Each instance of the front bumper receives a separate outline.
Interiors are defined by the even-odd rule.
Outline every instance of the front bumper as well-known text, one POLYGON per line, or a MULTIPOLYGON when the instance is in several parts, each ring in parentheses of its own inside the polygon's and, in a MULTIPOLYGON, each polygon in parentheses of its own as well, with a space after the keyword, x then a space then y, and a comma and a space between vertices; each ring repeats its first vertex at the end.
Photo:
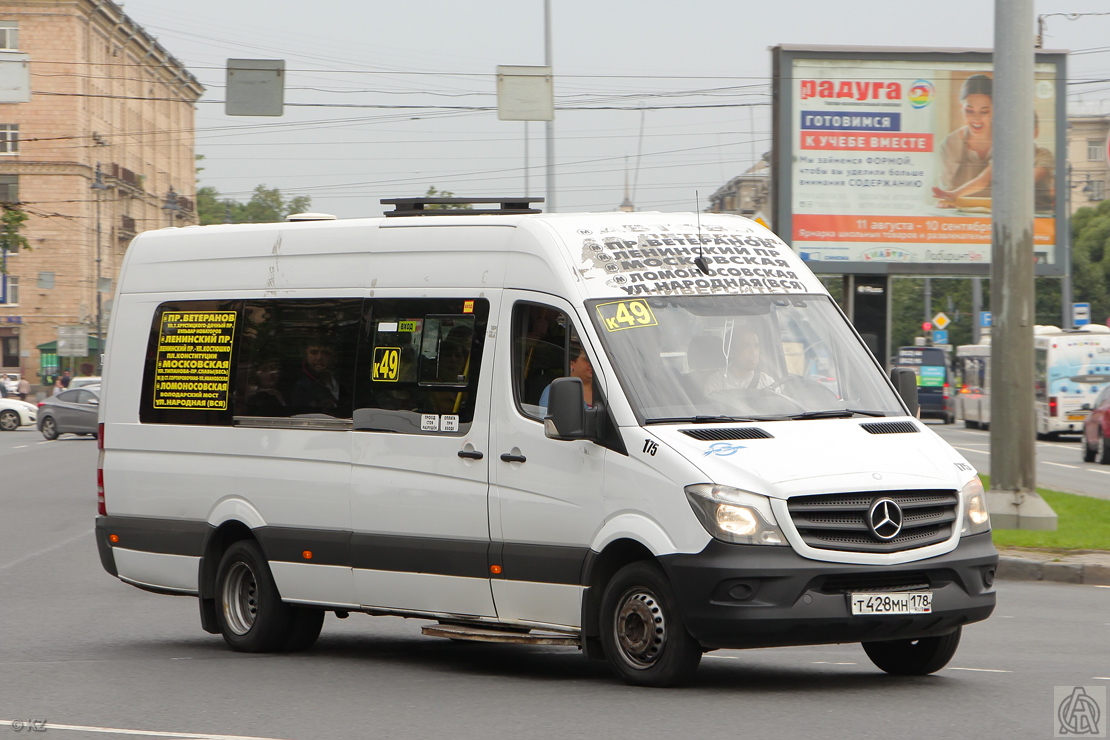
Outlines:
POLYGON ((672 584, 687 629, 706 648, 744 648, 858 642, 895 639, 912 639, 949 633, 961 625, 986 619, 994 609, 996 598, 993 581, 999 558, 988 533, 962 538, 956 550, 934 558, 892 566, 865 566, 815 561, 801 557, 788 547, 734 545, 714 540, 701 553, 663 556, 660 560, 672 584), (933 613, 921 615, 852 616, 848 598, 851 592, 886 592, 925 582, 933 595, 933 613))

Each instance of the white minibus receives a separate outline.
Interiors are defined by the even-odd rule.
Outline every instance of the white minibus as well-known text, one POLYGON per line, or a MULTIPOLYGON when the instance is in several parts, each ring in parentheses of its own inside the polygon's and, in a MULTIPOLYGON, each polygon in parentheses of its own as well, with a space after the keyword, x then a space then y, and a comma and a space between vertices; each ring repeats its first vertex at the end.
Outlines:
POLYGON ((142 233, 132 242, 122 266, 107 343, 100 422, 98 546, 104 569, 133 587, 196 598, 202 627, 238 651, 303 651, 317 640, 325 613, 392 615, 428 620, 424 633, 454 639, 571 646, 604 660, 630 684, 664 686, 688 681, 706 650, 858 642, 878 668, 893 674, 927 674, 942 668, 956 651, 963 626, 988 618, 994 607, 996 559, 982 485, 970 463, 914 416, 917 390, 913 371, 898 368, 888 377, 820 282, 782 241, 761 226, 738 216, 685 213, 542 214, 525 199, 469 201, 489 209, 436 210, 427 199, 396 199, 386 218, 172 228, 142 233))

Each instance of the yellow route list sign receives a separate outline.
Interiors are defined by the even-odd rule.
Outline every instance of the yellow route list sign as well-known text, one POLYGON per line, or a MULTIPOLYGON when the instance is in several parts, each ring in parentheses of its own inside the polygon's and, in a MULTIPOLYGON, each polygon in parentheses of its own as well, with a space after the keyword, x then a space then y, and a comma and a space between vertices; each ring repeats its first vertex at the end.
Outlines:
POLYGON ((227 410, 230 392, 231 378, 231 358, 237 313, 233 311, 201 311, 197 312, 164 312, 161 323, 155 372, 153 406, 157 408, 170 408, 196 410, 227 410))

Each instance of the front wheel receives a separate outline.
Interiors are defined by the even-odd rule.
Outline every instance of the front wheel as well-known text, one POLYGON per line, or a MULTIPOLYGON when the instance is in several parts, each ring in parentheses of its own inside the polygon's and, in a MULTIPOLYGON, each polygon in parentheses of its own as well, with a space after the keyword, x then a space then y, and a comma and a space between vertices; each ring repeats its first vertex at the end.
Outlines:
POLYGON ((664 687, 681 685, 693 677, 702 656, 702 648, 688 632, 678 611, 672 589, 661 569, 653 563, 642 561, 629 564, 616 573, 605 589, 601 607, 601 640, 606 658, 617 675, 629 685, 664 687))
POLYGON ((40 430, 45 439, 50 440, 58 439, 59 433, 55 420, 50 416, 46 416, 41 419, 40 426, 40 430))
POLYGON ((308 649, 316 640, 320 631, 324 614, 322 610, 291 606, 282 601, 271 573, 257 544, 246 540, 231 544, 222 558, 216 575, 217 623, 225 642, 234 650, 242 652, 280 652, 308 649))
POLYGON ((1088 463, 1095 462, 1096 456, 1096 450, 1089 446, 1085 433, 1081 439, 1081 443, 1083 448, 1083 461, 1088 463))
POLYGON ((895 675, 927 675, 942 669, 953 657, 959 645, 962 628, 957 628, 954 632, 942 636, 911 639, 871 642, 862 643, 864 650, 873 663, 884 672, 895 675))
POLYGON ((11 409, 6 409, 0 412, 0 431, 15 431, 20 425, 20 418, 17 412, 11 409))
POLYGON ((1110 444, 1108 444, 1103 430, 1100 427, 1097 431, 1095 454, 1095 460, 1099 463, 1105 465, 1110 465, 1110 444))

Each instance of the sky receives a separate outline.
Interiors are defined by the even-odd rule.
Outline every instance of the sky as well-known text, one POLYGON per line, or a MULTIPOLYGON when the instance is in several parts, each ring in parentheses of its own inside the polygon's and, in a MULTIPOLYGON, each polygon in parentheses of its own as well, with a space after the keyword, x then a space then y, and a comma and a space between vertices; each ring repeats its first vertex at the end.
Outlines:
MULTIPOLYGON (((421 196, 431 187, 465 197, 545 196, 544 123, 497 120, 496 66, 544 64, 544 0, 426 0, 410 3, 322 0, 302 4, 284 0, 125 0, 123 8, 207 87, 197 107, 196 152, 204 157, 198 183, 243 202, 259 184, 312 198, 312 210, 345 218, 381 215, 381 198, 421 196), (285 59, 287 74, 283 117, 232 117, 224 114, 225 71, 228 58, 285 59)), ((933 0, 929 4, 892 0, 684 0, 551 0, 552 69, 555 77, 555 197, 559 212, 615 210, 628 193, 638 210, 689 211, 705 207, 711 194, 770 150, 771 47, 780 44, 991 48, 996 4, 985 0, 933 0)), ((1110 100, 1110 9, 1104 0, 1042 0, 1035 3, 1036 14, 1101 13, 1087 17, 1046 17, 1045 49, 1069 49, 1069 102, 1110 100)))

